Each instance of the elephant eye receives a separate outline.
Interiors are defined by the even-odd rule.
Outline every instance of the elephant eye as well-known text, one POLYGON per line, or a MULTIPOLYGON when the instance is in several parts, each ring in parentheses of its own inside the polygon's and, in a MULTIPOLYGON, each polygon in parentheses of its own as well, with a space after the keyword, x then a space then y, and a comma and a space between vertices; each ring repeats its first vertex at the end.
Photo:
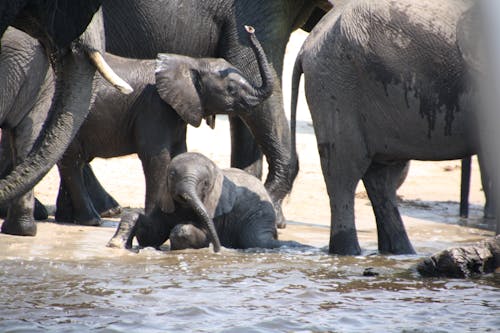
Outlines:
POLYGON ((227 88, 228 92, 231 96, 234 96, 238 94, 238 88, 235 84, 231 82, 232 83, 229 83, 227 88))

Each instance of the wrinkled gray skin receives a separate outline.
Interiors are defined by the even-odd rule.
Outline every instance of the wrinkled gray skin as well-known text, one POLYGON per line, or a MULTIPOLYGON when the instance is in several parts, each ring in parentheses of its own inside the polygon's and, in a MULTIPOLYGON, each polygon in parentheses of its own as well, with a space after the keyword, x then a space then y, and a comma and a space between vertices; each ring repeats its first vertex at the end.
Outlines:
POLYGON ((108 158, 137 153, 141 160, 146 181, 145 213, 149 214, 155 205, 160 202, 162 191, 166 186, 166 168, 172 157, 186 151, 186 132, 187 122, 199 126, 203 118, 210 118, 218 112, 233 115, 247 114, 271 95, 273 87, 273 78, 264 53, 252 29, 248 26, 250 40, 261 69, 259 75, 262 79, 262 86, 256 88, 243 75, 240 71, 223 59, 213 58, 194 58, 172 54, 160 54, 157 60, 135 60, 107 54, 105 58, 119 76, 131 84, 135 92, 125 97, 101 78, 96 81, 96 100, 80 130, 62 158, 58 163, 62 184, 58 197, 69 195, 72 202, 72 214, 67 214, 63 198, 58 198, 56 221, 75 221, 80 224, 97 225, 101 223, 99 211, 94 207, 83 177, 83 166, 95 157, 108 158), (190 94, 189 98, 185 97, 187 90, 190 94))
POLYGON ((278 212, 278 224, 284 228, 285 220, 281 213, 281 201, 290 190, 297 171, 297 161, 290 160, 290 140, 288 124, 284 111, 281 87, 281 78, 286 45, 292 31, 299 28, 306 22, 311 27, 331 5, 325 0, 213 0, 209 1, 189 0, 108 0, 103 3, 107 51, 121 56, 133 58, 155 58, 158 53, 166 52, 195 57, 219 57, 227 60, 252 80, 255 85, 259 85, 259 67, 247 40, 243 25, 246 24, 254 26, 271 65, 271 70, 275 78, 273 94, 254 112, 238 117, 230 117, 232 146, 231 151, 231 166, 244 169, 260 177, 262 151, 266 157, 269 167, 266 185, 278 212), (307 21, 311 14, 318 7, 322 8, 312 19, 307 21))
POLYGON ((169 239, 171 250, 207 247, 211 241, 214 245, 214 251, 218 252, 220 245, 229 248, 245 249, 250 248, 274 248, 285 245, 300 246, 297 242, 277 241, 276 216, 271 199, 260 180, 239 169, 220 169, 209 159, 200 153, 184 153, 174 158, 167 169, 167 188, 164 192, 164 206, 155 208, 151 214, 146 215, 135 213, 123 216, 116 233, 107 246, 131 248, 133 238, 136 237, 140 246, 144 247, 149 246, 157 248, 169 239), (212 222, 216 232, 210 226, 212 222))
MULTIPOLYGON (((0 104, 0 110, 4 110, 1 120, 2 132, 2 143, 1 164, 3 177, 12 170, 13 163, 18 163, 26 158, 39 134, 47 117, 54 91, 53 76, 49 68, 49 63, 44 50, 38 41, 19 30, 10 27, 4 34, 0 53, 0 104)), ((11 223, 24 225, 32 223, 33 217, 33 190, 28 192, 12 202, 7 213, 5 224, 11 223)))
POLYGON ((457 159, 476 153, 478 149, 474 110, 472 106, 474 89, 469 76, 469 62, 459 47, 463 34, 456 31, 466 31, 461 16, 465 9, 463 3, 450 0, 437 2, 432 0, 412 1, 363 0, 353 2, 329 12, 313 30, 301 49, 294 68, 292 106, 292 150, 295 154, 295 119, 298 83, 303 72, 305 80, 305 92, 311 113, 319 150, 322 169, 330 199, 331 225, 329 253, 355 255, 361 253, 354 222, 354 194, 357 183, 362 179, 372 204, 376 219, 379 252, 397 254, 414 253, 397 207, 396 194, 397 184, 405 167, 410 159, 429 160, 457 159))
MULTIPOLYGON (((1 75, 0 90, 8 96, 2 96, 2 106, 0 110, 2 130, 17 126, 15 136, 12 141, 12 148, 20 148, 21 152, 14 152, 11 157, 12 169, 0 182, 0 205, 11 204, 11 210, 2 226, 2 232, 15 235, 36 235, 36 227, 32 215, 33 203, 31 195, 24 195, 45 175, 61 156, 86 116, 93 100, 92 87, 96 67, 89 60, 89 55, 104 51, 104 41, 102 33, 102 23, 99 18, 92 20, 94 13, 99 9, 100 1, 96 0, 77 1, 69 0, 5 0, 0 3, 0 38, 9 25, 19 28, 38 40, 44 47, 45 55, 49 60, 55 75, 55 91, 42 128, 40 131, 41 119, 33 117, 34 123, 22 122, 21 115, 29 113, 37 114, 30 104, 39 97, 38 91, 26 90, 22 92, 27 97, 19 99, 15 92, 9 90, 13 86, 23 90, 25 86, 36 88, 31 82, 31 76, 41 84, 40 77, 45 77, 47 60, 36 62, 32 57, 38 58, 39 53, 28 54, 26 58, 19 58, 20 62, 11 63, 2 60, 6 66, 13 66, 11 80, 3 80, 7 76, 1 75), (33 143, 32 149, 27 147, 26 143, 33 143), (86 30, 92 19, 91 27, 86 30)), ((20 54, 26 50, 19 49, 20 54)))

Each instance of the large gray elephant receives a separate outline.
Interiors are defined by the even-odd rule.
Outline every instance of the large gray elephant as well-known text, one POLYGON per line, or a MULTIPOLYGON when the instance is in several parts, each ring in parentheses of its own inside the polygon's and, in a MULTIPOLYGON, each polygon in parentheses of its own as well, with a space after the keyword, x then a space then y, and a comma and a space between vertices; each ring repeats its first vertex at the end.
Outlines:
POLYGON ((166 171, 167 177, 167 187, 163 189, 163 206, 159 206, 149 214, 131 213, 123 217, 115 234, 107 246, 131 248, 134 236, 141 247, 149 246, 157 248, 170 238, 170 250, 207 247, 211 241, 215 252, 219 251, 221 246, 240 249, 255 248, 275 248, 285 245, 294 246, 303 246, 297 242, 277 240, 276 215, 271 198, 260 180, 244 171, 235 168, 221 170, 211 160, 199 153, 184 153, 173 158, 166 171))
POLYGON ((260 85, 258 64, 245 35, 243 24, 253 25, 259 33, 260 41, 271 65, 272 74, 275 78, 273 95, 254 112, 230 118, 232 143, 231 166, 244 169, 260 177, 262 151, 267 158, 269 169, 266 186, 277 207, 279 224, 284 227, 285 221, 281 214, 281 200, 289 192, 296 173, 297 162, 290 160, 289 146, 290 142, 289 129, 283 106, 281 86, 281 79, 285 49, 291 32, 305 24, 310 28, 332 5, 326 0, 216 0, 208 1, 186 0, 107 0, 103 5, 107 51, 120 56, 135 58, 155 58, 158 53, 166 52, 196 57, 222 57, 242 71, 245 76, 255 80, 254 84, 260 85), (312 20, 307 19, 314 13, 312 20))
POLYGON ((101 224, 100 213, 94 206, 84 181, 83 166, 95 157, 109 158, 137 153, 141 160, 146 181, 145 213, 149 214, 160 201, 167 177, 165 171, 171 158, 186 151, 186 131, 187 123, 199 126, 203 118, 209 119, 217 113, 233 115, 247 114, 271 95, 273 87, 273 77, 264 52, 254 33, 253 28, 247 26, 248 36, 259 65, 262 86, 255 86, 237 69, 225 60, 218 58, 194 58, 173 54, 160 54, 157 60, 140 60, 124 58, 108 54, 104 57, 118 75, 128 81, 134 89, 134 93, 124 96, 106 82, 99 80, 95 83, 96 100, 80 130, 58 164, 61 180, 64 185, 60 187, 56 217, 58 221, 75 221, 80 224, 97 225, 101 224), (70 195, 73 211, 69 212, 61 196, 70 195))
POLYGON ((351 2, 328 13, 307 38, 298 56, 293 72, 292 123, 292 150, 295 154, 295 121, 298 83, 303 72, 305 81, 305 90, 317 139, 322 169, 330 199, 331 225, 329 252, 339 254, 354 255, 360 253, 354 218, 354 192, 359 180, 363 180, 376 217, 379 251, 383 253, 414 253, 398 210, 396 195, 396 188, 402 172, 410 159, 429 160, 458 159, 478 152, 478 132, 474 126, 476 115, 474 98, 476 90, 471 74, 472 64, 460 46, 466 33, 468 26, 462 15, 466 9, 465 3, 460 1, 362 0, 351 2))
POLYGON ((96 68, 119 88, 128 93, 130 88, 114 74, 103 60, 101 54, 104 50, 104 39, 101 20, 98 16, 86 31, 86 29, 100 5, 100 1, 7 0, 0 3, 0 37, 10 24, 17 27, 39 40, 43 48, 27 40, 28 36, 5 37, 2 41, 0 95, 2 101, 0 115, 2 130, 9 133, 12 144, 11 160, 13 168, 0 182, 0 204, 10 204, 11 208, 7 218, 2 225, 2 232, 17 235, 36 235, 36 227, 32 214, 33 204, 32 195, 26 193, 45 175, 61 156, 86 116, 93 98, 92 85, 96 68), (53 87, 43 82, 52 82, 46 76, 49 61, 55 72, 53 87), (53 98, 47 98, 49 89, 54 89, 53 98), (39 101, 41 105, 34 105, 33 101, 39 101))

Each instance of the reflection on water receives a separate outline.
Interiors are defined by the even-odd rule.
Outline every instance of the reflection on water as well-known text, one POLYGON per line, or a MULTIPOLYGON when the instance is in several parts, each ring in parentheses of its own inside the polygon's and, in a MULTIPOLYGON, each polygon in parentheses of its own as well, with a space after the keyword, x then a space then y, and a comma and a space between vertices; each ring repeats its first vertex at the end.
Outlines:
POLYGON ((65 261, 11 259, 0 262, 0 332, 74 331, 129 332, 133 330, 144 332, 209 332, 358 331, 443 331, 497 331, 500 327, 500 278, 498 274, 475 280, 421 279, 410 269, 418 258, 414 256, 385 257, 381 256, 349 257, 330 256, 319 250, 241 251, 223 250, 221 254, 213 254, 208 250, 173 252, 163 252, 146 249, 137 254, 122 253, 115 258, 103 258, 95 260, 65 261), (363 277, 363 271, 370 266, 379 276, 363 277))

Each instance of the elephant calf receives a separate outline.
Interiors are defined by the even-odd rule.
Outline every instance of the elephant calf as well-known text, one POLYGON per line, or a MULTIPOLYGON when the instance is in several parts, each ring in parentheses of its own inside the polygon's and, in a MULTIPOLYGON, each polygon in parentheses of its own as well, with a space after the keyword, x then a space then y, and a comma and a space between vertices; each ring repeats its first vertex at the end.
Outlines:
POLYGON ((296 242, 277 241, 276 214, 271 199, 264 186, 259 179, 241 170, 232 168, 223 170, 219 169, 210 159, 199 153, 185 153, 173 158, 166 171, 167 177, 167 186, 164 192, 164 207, 158 207, 151 213, 146 215, 135 213, 124 216, 121 221, 116 233, 107 246, 131 248, 134 236, 142 247, 151 246, 157 248, 170 238, 171 250, 207 247, 211 241, 214 246, 214 251, 218 252, 221 246, 242 249, 258 247, 263 248, 275 248, 283 245, 298 246, 296 242))
POLYGON ((128 96, 124 96, 118 93, 110 86, 101 81, 96 82, 97 96, 88 116, 76 137, 58 164, 62 184, 58 199, 56 220, 61 221, 73 220, 80 224, 91 225, 100 225, 100 216, 93 204, 91 197, 106 198, 106 194, 92 174, 86 173, 92 177, 84 181, 82 172, 84 165, 96 157, 108 158, 137 153, 141 160, 146 181, 145 211, 149 214, 161 198, 161 191, 166 185, 165 167, 173 156, 186 151, 186 123, 198 127, 203 118, 212 119, 215 114, 241 115, 249 112, 272 94, 273 81, 268 62, 259 42, 255 36, 253 28, 246 26, 251 45, 256 55, 261 70, 262 84, 259 88, 251 84, 240 71, 223 59, 207 58, 194 58, 172 54, 160 54, 157 60, 138 60, 119 57, 109 54, 105 58, 121 77, 130 82, 135 92, 128 96), (91 188, 84 186, 88 182, 92 183, 91 188), (68 206, 68 197, 72 202, 68 206), (67 209, 72 206, 72 213, 67 209))

